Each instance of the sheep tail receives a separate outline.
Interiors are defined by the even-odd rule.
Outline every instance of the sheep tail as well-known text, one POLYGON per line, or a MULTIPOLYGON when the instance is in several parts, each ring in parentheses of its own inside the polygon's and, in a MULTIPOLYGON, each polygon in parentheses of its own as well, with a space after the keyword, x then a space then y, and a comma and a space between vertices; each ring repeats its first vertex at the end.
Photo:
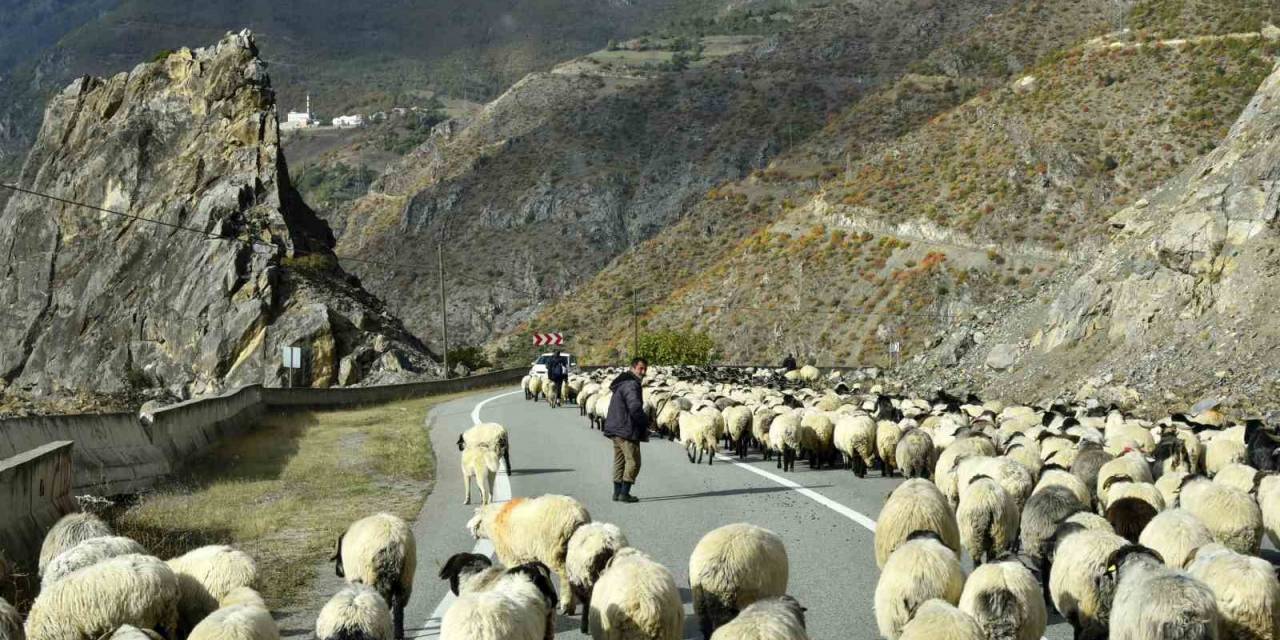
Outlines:
POLYGON ((1008 589, 999 589, 981 593, 977 599, 975 611, 989 640, 1017 640, 1020 626, 1021 614, 1021 607, 1016 597, 1008 589))

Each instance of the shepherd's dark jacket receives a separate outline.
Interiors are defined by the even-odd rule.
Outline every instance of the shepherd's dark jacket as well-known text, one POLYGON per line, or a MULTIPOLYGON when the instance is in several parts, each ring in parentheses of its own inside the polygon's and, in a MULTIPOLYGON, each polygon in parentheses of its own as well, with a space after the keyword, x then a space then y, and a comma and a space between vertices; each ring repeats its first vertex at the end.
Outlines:
POLYGON ((641 381, 630 371, 626 371, 616 377, 610 385, 613 394, 606 418, 603 432, 606 437, 620 437, 631 441, 648 442, 649 421, 643 407, 641 381))

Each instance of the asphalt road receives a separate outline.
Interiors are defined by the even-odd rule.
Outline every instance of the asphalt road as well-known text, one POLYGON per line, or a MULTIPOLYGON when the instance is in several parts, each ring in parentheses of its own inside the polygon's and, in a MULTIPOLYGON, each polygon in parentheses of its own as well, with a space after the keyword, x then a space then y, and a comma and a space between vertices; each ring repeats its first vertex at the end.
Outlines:
MULTIPOLYGON (((473 487, 473 506, 464 506, 456 437, 477 421, 502 423, 509 431, 513 472, 499 475, 494 499, 554 493, 573 496, 584 504, 595 520, 619 524, 631 542, 673 571, 686 605, 685 638, 700 638, 688 591, 688 557, 699 539, 707 532, 726 523, 748 522, 773 530, 785 540, 790 560, 790 593, 807 607, 808 630, 812 638, 878 638, 872 604, 878 574, 873 555, 873 521, 885 497, 900 480, 873 478, 859 480, 847 470, 810 471, 805 463, 798 463, 795 471, 785 474, 753 453, 745 463, 718 457, 714 466, 690 464, 678 444, 655 440, 642 446, 642 469, 633 493, 642 499, 637 505, 611 502, 611 444, 597 431, 590 430, 575 405, 553 410, 545 403, 525 402, 521 391, 487 391, 435 407, 427 420, 437 458, 437 482, 414 526, 418 544, 418 570, 406 617, 406 633, 413 638, 437 638, 439 619, 452 599, 446 584, 435 576, 447 557, 462 551, 493 552, 486 541, 476 544, 464 527, 480 498, 473 487)), ((557 637, 579 638, 578 619, 560 616, 557 637)), ((1070 627, 1052 615, 1046 639, 1071 638, 1070 627)))

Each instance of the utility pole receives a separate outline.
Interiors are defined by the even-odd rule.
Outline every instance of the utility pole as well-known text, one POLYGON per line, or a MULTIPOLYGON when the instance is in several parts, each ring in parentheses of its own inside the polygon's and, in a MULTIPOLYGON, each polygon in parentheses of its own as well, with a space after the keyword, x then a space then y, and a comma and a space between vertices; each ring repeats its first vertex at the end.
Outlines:
POLYGON ((443 346, 442 354, 443 356, 444 376, 447 380, 451 375, 449 367, 448 354, 449 345, 447 327, 447 311, 445 291, 442 241, 438 243, 437 247, 438 267, 438 276, 439 296, 441 312, 441 330, 443 346))
POLYGON ((638 339, 638 311, 637 292, 634 286, 632 288, 632 304, 633 326, 633 351, 632 358, 640 357, 638 339))

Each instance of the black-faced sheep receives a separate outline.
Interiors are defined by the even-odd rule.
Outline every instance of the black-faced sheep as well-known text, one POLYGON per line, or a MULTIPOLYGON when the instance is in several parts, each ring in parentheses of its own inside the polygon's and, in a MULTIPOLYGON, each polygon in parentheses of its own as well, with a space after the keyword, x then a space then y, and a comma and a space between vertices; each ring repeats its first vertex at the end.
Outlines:
POLYGON ((792 596, 785 596, 760 600, 746 607, 730 622, 722 626, 711 636, 711 640, 809 640, 805 627, 804 609, 792 596))
POLYGON ((239 587, 254 587, 256 580, 256 567, 252 558, 245 553, 225 545, 213 545, 198 548, 167 562, 177 577, 180 591, 179 610, 179 635, 185 635, 208 615, 219 608, 220 602, 230 591, 239 587))
POLYGON ((977 567, 966 580, 958 607, 973 618, 982 629, 982 637, 991 640, 1039 640, 1047 627, 1047 613, 1040 580, 1037 574, 1038 569, 1031 558, 1006 555, 994 562, 977 567))
POLYGON ((930 599, 939 598, 954 605, 959 602, 964 583, 964 574, 956 554, 932 531, 915 532, 894 551, 884 566, 874 592, 874 607, 877 624, 881 636, 889 640, 897 640, 906 624, 912 619, 918 608, 930 599))
POLYGON ((1017 543, 1020 513, 1013 499, 995 480, 985 476, 977 476, 971 480, 967 486, 961 488, 959 505, 956 514, 956 518, 962 545, 975 564, 979 565, 1008 551, 1017 543))
POLYGON ((1148 640, 1155 638, 1174 640, 1214 640, 1218 639, 1219 616, 1212 591, 1203 583, 1178 570, 1168 567, 1156 553, 1135 544, 1113 551, 1108 562, 1107 577, 1101 584, 1115 584, 1108 619, 1111 640, 1148 640))
POLYGON ((808 457, 810 468, 821 468, 824 463, 833 464, 835 451, 834 442, 834 423, 831 417, 827 413, 819 411, 808 411, 802 417, 800 427, 800 441, 801 447, 808 457))
POLYGON ((315 640, 392 640, 395 631, 391 613, 384 599, 371 587, 361 584, 352 584, 346 586, 331 598, 320 611, 315 624, 315 640))
POLYGON ((42 588, 46 588, 59 579, 75 571, 108 558, 128 554, 146 554, 146 550, 138 543, 130 538, 119 536, 106 536, 87 539, 60 554, 47 564, 41 580, 42 588))
POLYGON ((876 439, 876 422, 868 415, 842 415, 837 418, 833 438, 835 448, 843 455, 849 468, 860 478, 865 477, 867 470, 878 462, 875 443, 876 439))
MULTIPOLYGON (((576 598, 585 605, 590 603, 595 584, 609 562, 619 550, 628 546, 628 540, 619 527, 613 524, 598 522, 590 522, 579 527, 570 538, 568 543, 565 564, 570 586, 576 598)), ((588 615, 582 615, 581 629, 584 634, 588 632, 588 615)))
POLYGON ((774 454, 778 456, 777 467, 786 471, 790 471, 794 469, 795 458, 801 447, 800 434, 800 427, 801 417, 792 411, 778 414, 771 423, 769 433, 769 445, 774 454))
POLYGON ((1113 533, 1088 529, 1072 524, 1064 526, 1054 537, 1055 544, 1048 583, 1051 599, 1056 609, 1072 626, 1078 638, 1091 638, 1097 640, 1106 638, 1108 608, 1111 594, 1101 590, 1113 552, 1126 546, 1127 541, 1113 533))
POLYGON ((516 498, 501 504, 493 504, 478 508, 466 526, 474 538, 492 540, 499 560, 508 567, 534 562, 541 562, 560 576, 561 612, 572 616, 576 607, 565 566, 568 542, 575 531, 581 526, 591 521, 591 516, 581 503, 571 497, 556 495, 544 495, 533 498, 516 498))
POLYGON ((901 436, 895 449, 894 458, 898 467, 906 478, 928 478, 933 464, 933 458, 934 448, 932 439, 927 432, 919 428, 912 428, 904 431, 901 436))
POLYGON ((1248 464, 1254 468, 1266 472, 1273 472, 1280 471, 1280 436, 1272 430, 1267 428, 1261 420, 1250 419, 1245 422, 1244 438, 1248 464))
POLYGON ((1212 534, 1206 526, 1194 515, 1183 509, 1170 509, 1160 513, 1153 518, 1142 531, 1138 539, 1138 543, 1159 553, 1169 566, 1176 568, 1185 568, 1196 550, 1213 542, 1212 534))
POLYGON ((1275 638, 1280 636, 1280 583, 1271 564, 1260 558, 1239 554, 1221 545, 1214 543, 1200 548, 1194 555, 1186 570, 1193 577, 1207 585, 1213 593, 1219 611, 1221 624, 1221 638, 1275 638))
POLYGON ((961 548, 960 535, 955 516, 945 498, 933 483, 923 479, 912 479, 901 484, 891 493, 879 515, 874 537, 875 553, 878 567, 883 568, 889 557, 898 546, 905 542, 912 533, 923 530, 934 531, 954 553, 959 554, 961 548))
POLYGON ((45 536, 40 551, 38 562, 39 573, 43 576, 47 565, 59 555, 85 540, 92 538, 112 536, 113 532, 108 525, 95 515, 88 513, 78 512, 65 515, 55 523, 45 536))
POLYGON ((461 595, 445 613, 441 622, 440 636, 442 640, 549 640, 554 636, 553 615, 557 600, 548 568, 540 562, 532 562, 493 574, 485 581, 471 580, 464 583, 461 595))
POLYGON ((155 557, 132 554, 107 559, 67 575, 39 594, 32 606, 26 622, 27 640, 94 640, 126 624, 159 631, 166 638, 176 638, 179 590, 178 579, 168 565, 155 557))
POLYGON ((749 407, 741 405, 726 407, 722 412, 725 421, 726 429, 725 433, 727 445, 741 458, 745 458, 748 446, 752 436, 752 429, 753 413, 749 407))
POLYGON ((714 630, 727 622, 748 605, 758 600, 785 595, 789 576, 789 564, 786 550, 780 537, 771 531, 746 523, 724 525, 708 533, 699 541, 690 557, 689 576, 692 593, 694 611, 698 615, 703 636, 709 638, 714 630))
POLYGON ((683 636, 684 614, 679 591, 673 575, 668 569, 636 549, 628 547, 619 550, 615 553, 596 582, 589 603, 589 610, 585 615, 593 638, 597 640, 620 640, 630 638, 643 638, 647 640, 680 640, 683 636))
POLYGON ((977 621, 964 611, 941 599, 932 599, 917 608, 915 615, 903 628, 898 640, 988 640, 995 637, 985 635, 977 621))
POLYGON ((391 514, 379 513, 354 522, 337 540, 334 554, 330 559, 335 562, 335 572, 338 577, 345 577, 348 583, 359 583, 374 587, 389 605, 393 613, 395 636, 398 640, 404 637, 403 617, 405 607, 412 594, 413 578, 416 571, 416 542, 408 524, 403 520, 391 514))
POLYGON ((1192 476, 1187 479, 1179 494, 1179 506, 1196 516, 1210 531, 1216 541, 1239 553, 1255 555, 1260 547, 1263 527, 1261 510, 1252 497, 1248 494, 1209 480, 1201 476, 1192 476))

